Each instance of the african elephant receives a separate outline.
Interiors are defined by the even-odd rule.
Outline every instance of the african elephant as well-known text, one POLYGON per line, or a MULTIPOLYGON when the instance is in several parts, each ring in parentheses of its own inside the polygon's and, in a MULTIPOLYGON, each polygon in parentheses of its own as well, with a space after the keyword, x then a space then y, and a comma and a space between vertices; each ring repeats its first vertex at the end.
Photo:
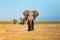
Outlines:
POLYGON ((16 24, 17 22, 17 20, 15 19, 13 19, 13 23, 16 24))
POLYGON ((25 10, 23 13, 24 17, 25 15, 25 20, 27 21, 28 27, 28 31, 30 31, 34 30, 34 21, 39 14, 36 10, 25 10))
POLYGON ((24 24, 25 22, 24 18, 21 17, 20 20, 19 24, 24 24))

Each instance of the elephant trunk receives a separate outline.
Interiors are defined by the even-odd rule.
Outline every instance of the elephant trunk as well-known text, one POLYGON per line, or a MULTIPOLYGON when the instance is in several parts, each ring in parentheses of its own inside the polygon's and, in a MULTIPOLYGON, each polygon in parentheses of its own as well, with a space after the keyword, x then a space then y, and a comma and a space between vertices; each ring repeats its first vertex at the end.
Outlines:
POLYGON ((30 26, 34 25, 31 23, 35 21, 34 20, 33 16, 29 16, 28 19, 30 23, 30 26))
POLYGON ((30 28, 32 25, 32 20, 27 20, 28 24, 29 22, 30 28))

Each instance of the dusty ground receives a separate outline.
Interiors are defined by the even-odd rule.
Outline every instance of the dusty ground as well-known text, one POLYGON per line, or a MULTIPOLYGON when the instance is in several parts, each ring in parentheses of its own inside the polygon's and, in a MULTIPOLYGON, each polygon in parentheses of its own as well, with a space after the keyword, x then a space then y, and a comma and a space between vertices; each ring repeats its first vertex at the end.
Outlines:
POLYGON ((23 25, 15 24, 17 25, 11 24, 0 24, 0 40, 60 40, 60 24, 35 24, 35 28, 34 31, 27 31, 27 25, 23 25))

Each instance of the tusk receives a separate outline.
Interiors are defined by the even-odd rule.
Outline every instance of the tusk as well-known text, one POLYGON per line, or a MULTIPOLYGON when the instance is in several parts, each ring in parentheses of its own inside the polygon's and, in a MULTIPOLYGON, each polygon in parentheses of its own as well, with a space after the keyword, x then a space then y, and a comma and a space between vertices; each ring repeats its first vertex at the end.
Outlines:
POLYGON ((28 20, 25 22, 28 23, 28 20))
POLYGON ((35 24, 35 21, 34 22, 35 24))

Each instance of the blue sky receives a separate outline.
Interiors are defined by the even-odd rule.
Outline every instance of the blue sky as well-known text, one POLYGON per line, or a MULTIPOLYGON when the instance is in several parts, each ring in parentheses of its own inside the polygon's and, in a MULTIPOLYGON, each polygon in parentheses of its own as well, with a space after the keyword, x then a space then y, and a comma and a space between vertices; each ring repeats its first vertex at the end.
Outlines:
POLYGON ((27 9, 31 10, 35 10, 34 9, 38 11, 39 12, 39 16, 35 19, 38 21, 60 21, 60 0, 0 0, 0 20, 13 20, 15 17, 18 21, 20 17, 23 17, 23 11, 27 9))

